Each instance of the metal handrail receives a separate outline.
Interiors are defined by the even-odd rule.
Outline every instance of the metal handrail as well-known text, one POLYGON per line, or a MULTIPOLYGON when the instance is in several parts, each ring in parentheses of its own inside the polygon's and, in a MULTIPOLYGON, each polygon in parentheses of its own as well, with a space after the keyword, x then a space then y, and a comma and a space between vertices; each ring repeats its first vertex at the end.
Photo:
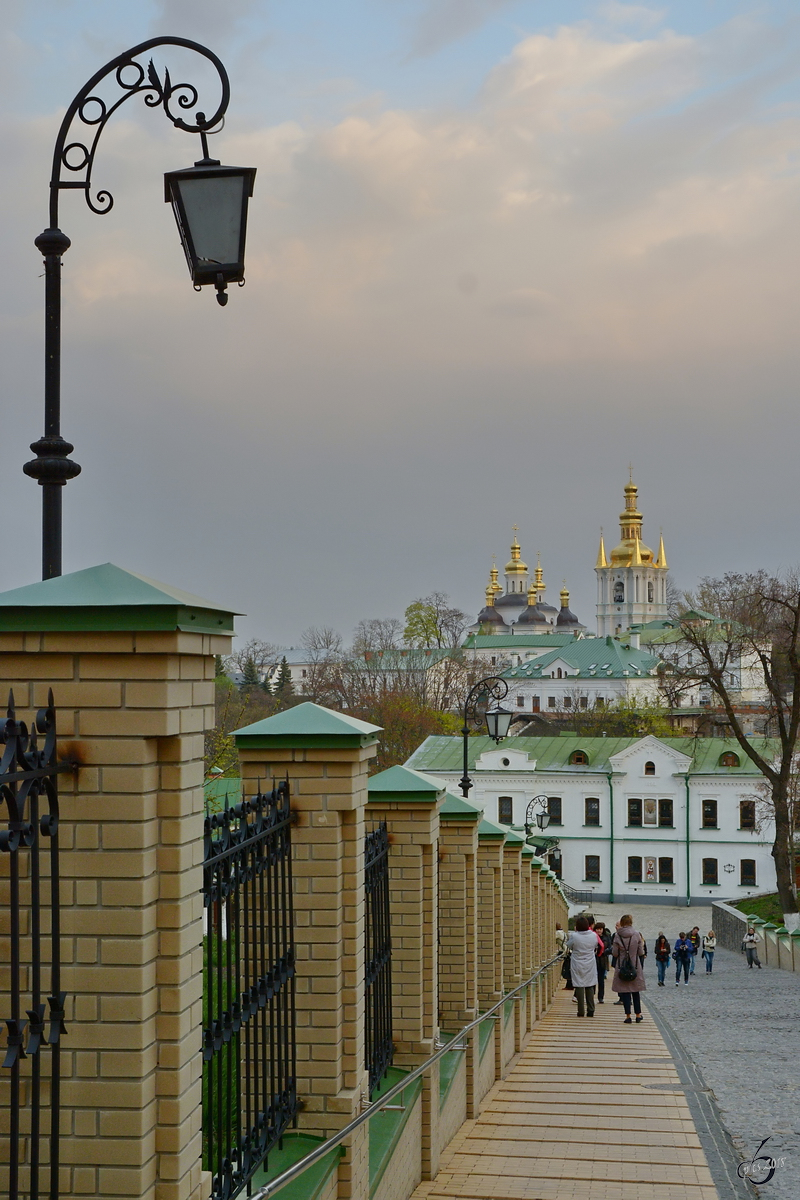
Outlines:
POLYGON ((452 1049, 460 1048, 454 1045, 485 1020, 489 1018, 509 1000, 528 987, 546 970, 565 956, 560 952, 535 971, 528 979, 516 987, 484 1013, 465 1026, 436 1052, 380 1097, 338 1132, 264 1186, 252 1194, 251 1200, 265 1200, 327 1154, 373 1115, 382 1109, 441 1058, 452 1049))

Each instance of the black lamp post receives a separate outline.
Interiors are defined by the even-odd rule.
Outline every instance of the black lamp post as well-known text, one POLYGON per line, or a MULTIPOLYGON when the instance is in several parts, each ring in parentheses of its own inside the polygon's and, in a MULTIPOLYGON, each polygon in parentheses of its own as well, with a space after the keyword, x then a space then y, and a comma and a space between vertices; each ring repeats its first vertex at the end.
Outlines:
POLYGON ((142 94, 147 107, 160 107, 178 129, 200 134, 204 159, 188 170, 169 173, 165 178, 167 200, 172 201, 195 289, 213 283, 220 304, 227 302, 226 283, 243 283, 247 201, 252 192, 255 169, 225 167, 209 158, 207 138, 226 114, 231 89, 225 67, 212 51, 188 39, 161 37, 141 43, 108 63, 86 83, 70 104, 56 139, 50 185, 50 226, 35 240, 45 264, 45 413, 44 436, 30 446, 38 457, 23 466, 24 473, 38 481, 43 490, 42 527, 42 578, 60 576, 62 568, 62 488, 82 470, 79 465, 68 458, 75 447, 60 436, 61 258, 72 243, 58 226, 59 192, 66 189, 82 190, 89 208, 98 215, 110 212, 114 199, 106 189, 92 194, 92 171, 99 137, 112 114, 131 96, 142 94), (198 110, 193 123, 174 111, 174 105, 184 113, 198 105, 198 90, 190 83, 173 84, 166 69, 162 82, 151 59, 146 67, 135 59, 160 45, 192 49, 212 63, 219 75, 221 98, 210 119, 198 110), (111 76, 122 94, 110 104, 94 91, 96 87, 111 76))
POLYGON ((463 776, 460 782, 462 796, 466 798, 473 785, 468 773, 468 742, 471 731, 483 722, 490 737, 498 744, 507 736, 513 714, 499 706, 499 702, 508 694, 508 683, 500 677, 489 677, 479 682, 470 690, 465 701, 463 713, 464 722, 462 730, 463 746, 463 776), (487 707, 492 700, 496 702, 493 708, 487 707))
POLYGON ((549 826, 551 818, 548 810, 548 797, 544 795, 536 795, 527 805, 524 824, 526 837, 531 837, 534 821, 541 832, 549 826))

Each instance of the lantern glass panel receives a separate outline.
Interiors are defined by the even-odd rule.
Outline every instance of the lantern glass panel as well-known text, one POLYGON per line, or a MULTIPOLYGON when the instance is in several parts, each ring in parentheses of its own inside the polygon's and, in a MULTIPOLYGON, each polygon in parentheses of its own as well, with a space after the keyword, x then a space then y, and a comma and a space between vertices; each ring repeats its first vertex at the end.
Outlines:
POLYGON ((241 175, 185 177, 178 182, 190 236, 198 267, 235 263, 239 260, 244 180, 241 175))

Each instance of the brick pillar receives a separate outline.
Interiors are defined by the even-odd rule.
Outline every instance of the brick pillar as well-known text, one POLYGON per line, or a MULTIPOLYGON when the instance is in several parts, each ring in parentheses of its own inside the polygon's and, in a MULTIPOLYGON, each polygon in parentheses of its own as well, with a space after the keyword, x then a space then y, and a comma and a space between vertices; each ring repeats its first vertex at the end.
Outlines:
MULTIPOLYGON (((390 902, 392 941, 393 1036, 395 1048, 394 1065, 414 1068, 433 1054, 439 1030, 438 973, 439 866, 439 812, 445 793, 438 781, 402 766, 395 766, 369 779, 367 822, 385 821, 390 839, 390 902)), ((422 1077, 422 1172, 424 1179, 433 1179, 438 1169, 439 1063, 422 1077)))
MULTIPOLYGON (((532 918, 534 926, 534 948, 537 968, 546 960, 545 951, 551 940, 547 937, 543 871, 547 870, 543 861, 535 855, 531 860, 532 874, 532 918)), ((536 1018, 540 1018, 547 1007, 547 982, 546 973, 538 977, 536 989, 536 1018)))
MULTIPOLYGON (((439 859, 440 863, 439 920, 440 939, 439 962, 439 1003, 441 1028, 452 1034, 478 1016, 477 941, 477 883, 478 825, 482 815, 481 810, 463 798, 448 792, 440 809, 439 859)), ((476 1095, 479 1058, 479 1040, 477 1028, 469 1035, 469 1047, 466 1052, 467 1118, 474 1119, 478 1109, 476 1095)))
POLYGON ((212 605, 106 564, 0 595, 0 670, 3 686, 13 686, 19 710, 43 706, 52 685, 57 711, 60 752, 81 764, 77 778, 60 775, 63 987, 67 993, 67 1030, 62 1049, 62 1197, 135 1197, 139 1200, 200 1200, 208 1194, 207 1180, 201 1179, 202 883, 203 836, 203 732, 214 723, 214 655, 229 651, 232 615, 212 605))
MULTIPOLYGON (((503 901, 503 850, 506 834, 506 829, 484 818, 478 826, 478 1006, 480 1011, 490 1007, 503 997, 504 947, 505 943, 503 901)), ((502 1058, 503 1010, 495 1022, 495 1077, 500 1079, 503 1067, 502 1058)))
MULTIPOLYGON (((503 955, 504 959, 503 982, 505 992, 511 991, 522 982, 521 959, 522 922, 521 917, 521 850, 525 839, 514 831, 508 830, 503 849, 503 955)), ((524 1007, 523 998, 520 994, 514 1001, 514 1051, 520 1052, 522 1035, 521 1016, 524 1007)))
MULTIPOLYGON (((534 929, 532 907, 532 867, 533 849, 526 844, 521 850, 521 870, 520 874, 521 884, 521 969, 523 978, 529 978, 536 968, 533 938, 534 929)), ((532 1029, 535 1019, 535 984, 526 989, 522 1010, 523 1032, 525 1036, 532 1029)))
MULTIPOLYGON (((378 727, 306 702, 236 732, 244 787, 253 789, 258 782, 289 777, 291 806, 298 823, 292 830, 295 923, 298 1093, 305 1106, 300 1118, 301 1129, 321 1137, 331 1136, 356 1116, 368 1094, 365 1043, 365 934, 364 847, 368 765, 376 752, 378 727)), ((339 1167, 339 1198, 361 1200, 369 1194, 369 1130, 366 1122, 346 1141, 347 1155, 339 1167)))

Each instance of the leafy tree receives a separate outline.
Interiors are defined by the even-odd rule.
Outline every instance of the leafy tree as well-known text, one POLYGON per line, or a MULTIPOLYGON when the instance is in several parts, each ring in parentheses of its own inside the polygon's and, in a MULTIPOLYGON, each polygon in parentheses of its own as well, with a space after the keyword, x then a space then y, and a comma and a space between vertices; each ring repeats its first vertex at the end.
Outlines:
POLYGON ((271 715, 276 711, 276 701, 257 687, 240 691, 227 676, 223 676, 215 682, 215 704, 216 718, 214 728, 205 733, 205 773, 220 771, 226 776, 236 776, 239 772, 238 755, 234 743, 233 732, 237 729, 271 715))
POLYGON ((375 696, 358 708, 347 710, 349 714, 381 727, 382 732, 379 738, 377 758, 371 763, 370 773, 374 774, 391 766, 404 763, 426 737, 439 734, 452 735, 457 734, 460 728, 458 719, 454 714, 444 713, 418 702, 414 697, 403 691, 389 690, 375 696))
POLYGON ((680 634, 668 661, 673 680, 706 688, 724 713, 733 736, 767 782, 774 814, 775 834, 772 850, 782 911, 788 929, 800 924, 794 869, 793 779, 797 771, 797 745, 800 728, 800 573, 797 569, 773 575, 763 571, 703 579, 696 594, 686 593, 683 612, 675 615, 680 634), (764 702, 776 740, 771 743, 745 730, 740 701, 744 675, 756 672, 763 681, 764 702))
POLYGON ((657 699, 634 696, 630 697, 621 697, 604 705, 595 705, 591 708, 581 709, 580 704, 580 692, 577 688, 570 698, 571 704, 556 710, 548 710, 548 714, 539 714, 540 723, 546 722, 547 715, 555 711, 555 719, 552 723, 559 731, 572 732, 588 737, 610 736, 629 737, 641 737, 649 735, 661 738, 674 736, 668 717, 668 709, 657 699))
POLYGON ((458 646, 469 620, 467 614, 452 606, 448 594, 435 590, 429 595, 416 600, 405 609, 404 641, 407 646, 420 648, 435 647, 441 648, 458 646))

